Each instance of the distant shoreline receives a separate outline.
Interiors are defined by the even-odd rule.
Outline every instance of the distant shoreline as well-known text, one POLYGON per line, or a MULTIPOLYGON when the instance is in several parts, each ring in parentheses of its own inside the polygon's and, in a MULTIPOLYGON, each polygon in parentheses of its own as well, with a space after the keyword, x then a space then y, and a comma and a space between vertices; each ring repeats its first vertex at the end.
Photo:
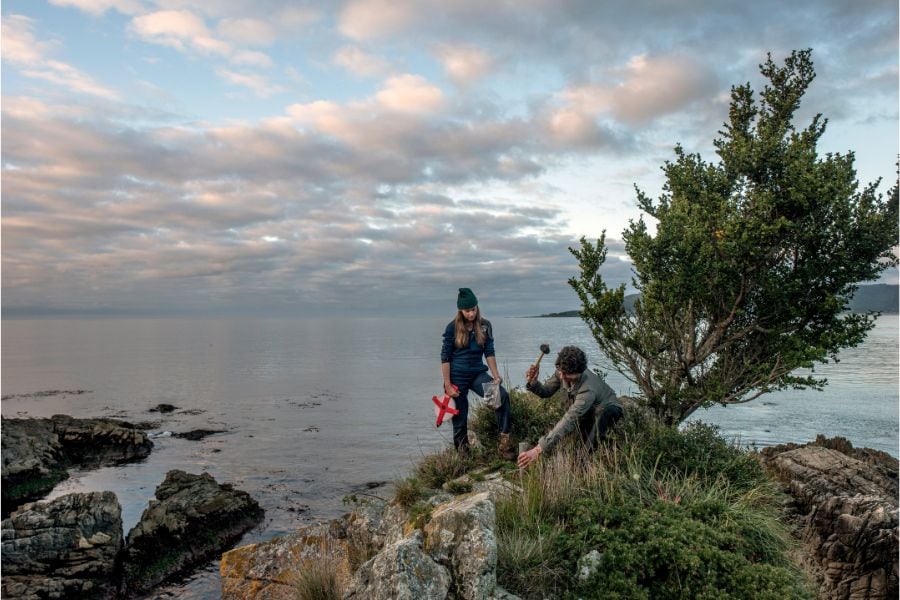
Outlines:
MULTIPOLYGON (((857 313, 878 312, 884 314, 900 314, 900 306, 898 306, 898 290, 900 286, 893 284, 874 284, 860 286, 850 303, 848 312, 857 313)), ((567 311, 527 316, 523 318, 541 318, 578 317, 580 311, 576 309, 567 311)), ((624 297, 626 310, 631 310, 640 294, 629 294, 624 297)))

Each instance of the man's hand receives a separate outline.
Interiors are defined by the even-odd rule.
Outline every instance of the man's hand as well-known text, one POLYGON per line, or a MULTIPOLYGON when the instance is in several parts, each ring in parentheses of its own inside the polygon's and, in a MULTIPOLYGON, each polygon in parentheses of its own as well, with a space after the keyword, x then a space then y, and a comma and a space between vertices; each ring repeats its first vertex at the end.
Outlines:
POLYGON ((444 382, 444 393, 452 398, 456 398, 459 396, 459 392, 457 388, 452 384, 448 382, 444 382))
POLYGON ((537 459, 542 452, 541 446, 537 446, 529 451, 521 452, 518 457, 517 462, 519 468, 523 468, 527 467, 530 463, 537 459))
POLYGON ((528 369, 525 374, 526 382, 531 383, 537 380, 539 373, 539 366, 532 364, 528 369))

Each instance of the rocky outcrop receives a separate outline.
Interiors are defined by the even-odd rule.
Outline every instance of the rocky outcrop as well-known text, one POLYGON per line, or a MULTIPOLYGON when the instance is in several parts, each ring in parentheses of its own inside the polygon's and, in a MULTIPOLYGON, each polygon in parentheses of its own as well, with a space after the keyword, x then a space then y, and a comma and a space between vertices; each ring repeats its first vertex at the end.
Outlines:
POLYGON ((0 440, 2 447, 2 513, 4 517, 21 504, 43 497, 60 481, 68 477, 62 445, 54 431, 52 422, 48 419, 3 419, 0 440))
POLYGON ((424 527, 426 551, 440 564, 446 567, 453 577, 452 585, 455 592, 455 597, 461 600, 479 600, 492 594, 496 587, 497 544, 494 533, 495 523, 494 505, 487 492, 462 497, 439 506, 433 512, 430 520, 424 527))
POLYGON ((793 444, 764 449, 761 454, 763 462, 771 473, 784 484, 793 498, 793 511, 812 572, 819 577, 820 597, 829 599, 869 600, 892 599, 898 597, 898 533, 897 460, 881 452, 865 449, 856 449, 844 438, 828 440, 821 438, 812 444, 799 446, 793 444))
POLYGON ((452 579, 449 570, 436 562, 423 550, 423 538, 421 530, 415 530, 412 534, 396 542, 389 544, 373 558, 362 565, 354 575, 352 583, 344 596, 345 600, 395 599, 400 600, 444 600, 449 592, 452 579))
POLYGON ((226 484, 219 484, 208 474, 196 475, 174 470, 168 473, 164 481, 156 490, 156 498, 144 512, 140 521, 128 535, 123 557, 125 586, 130 593, 139 593, 147 590, 173 575, 217 557, 246 531, 261 521, 264 512, 247 493, 226 484))
POLYGON ((2 596, 8 598, 43 598, 100 599, 113 598, 117 595, 116 574, 116 559, 122 545, 122 528, 121 509, 113 492, 69 493, 50 502, 27 505, 2 522, 2 596))
POLYGON ((229 551, 222 555, 220 569, 223 600, 237 600, 254 597, 259 600, 295 600, 298 596, 299 577, 306 572, 317 569, 332 572, 340 589, 347 589, 351 572, 349 546, 340 520, 331 523, 306 526, 292 534, 261 543, 246 546, 229 551))
MULTIPOLYGON (((326 524, 301 528, 297 533, 263 543, 239 548, 223 555, 221 565, 223 599, 228 600, 246 599, 277 600, 298 597, 297 583, 307 571, 323 564, 333 573, 346 600, 367 599, 422 598, 493 599, 518 600, 496 585, 497 548, 494 533, 495 517, 492 493, 485 492, 455 496, 438 493, 422 501, 420 506, 431 512, 420 529, 413 525, 420 521, 401 506, 380 501, 367 501, 352 512, 326 524)), ((490 490, 503 494, 509 492, 505 485, 493 485, 490 490)))
POLYGON ((51 490, 60 481, 67 477, 67 467, 94 467, 121 463, 142 459, 149 455, 153 445, 145 433, 130 423, 109 419, 77 419, 63 415, 56 415, 49 419, 2 419, 2 509, 4 517, 22 503, 40 498, 51 490))

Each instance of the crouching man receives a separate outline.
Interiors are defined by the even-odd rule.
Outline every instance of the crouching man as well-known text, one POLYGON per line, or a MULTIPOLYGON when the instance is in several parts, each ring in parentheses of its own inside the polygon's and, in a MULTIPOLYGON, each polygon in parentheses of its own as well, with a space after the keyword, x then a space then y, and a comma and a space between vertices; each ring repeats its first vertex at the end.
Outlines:
POLYGON ((526 467, 543 453, 548 451, 564 437, 576 430, 587 452, 592 452, 614 424, 625 414, 613 390, 596 374, 588 369, 585 353, 577 347, 567 346, 560 351, 555 363, 556 373, 542 384, 538 381, 539 367, 533 364, 526 373, 526 389, 543 398, 550 397, 563 387, 567 396, 567 411, 552 430, 541 438, 535 448, 518 454, 518 467, 526 467))

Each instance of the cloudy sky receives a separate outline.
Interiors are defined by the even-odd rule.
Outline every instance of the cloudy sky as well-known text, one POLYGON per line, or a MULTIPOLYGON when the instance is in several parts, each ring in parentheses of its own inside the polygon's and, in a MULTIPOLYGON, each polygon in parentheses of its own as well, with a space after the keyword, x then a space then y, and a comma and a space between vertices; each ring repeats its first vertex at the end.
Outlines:
POLYGON ((660 167, 678 143, 713 160, 711 143, 726 117, 730 85, 749 81, 759 90, 758 66, 770 51, 779 62, 791 49, 812 48, 818 76, 807 98, 801 124, 820 111, 831 120, 821 151, 856 151, 860 182, 894 178, 898 149, 898 8, 896 0, 582 1, 366 0, 308 3, 273 0, 5 0, 2 7, 2 295, 4 311, 31 306, 50 311, 130 313, 383 314, 448 314, 455 310, 456 287, 473 287, 488 315, 518 315, 578 308, 566 281, 577 269, 567 247, 607 230, 611 248, 606 273, 613 282, 628 281, 630 269, 619 238, 629 219, 637 218, 634 184, 656 197, 661 189, 660 167))

